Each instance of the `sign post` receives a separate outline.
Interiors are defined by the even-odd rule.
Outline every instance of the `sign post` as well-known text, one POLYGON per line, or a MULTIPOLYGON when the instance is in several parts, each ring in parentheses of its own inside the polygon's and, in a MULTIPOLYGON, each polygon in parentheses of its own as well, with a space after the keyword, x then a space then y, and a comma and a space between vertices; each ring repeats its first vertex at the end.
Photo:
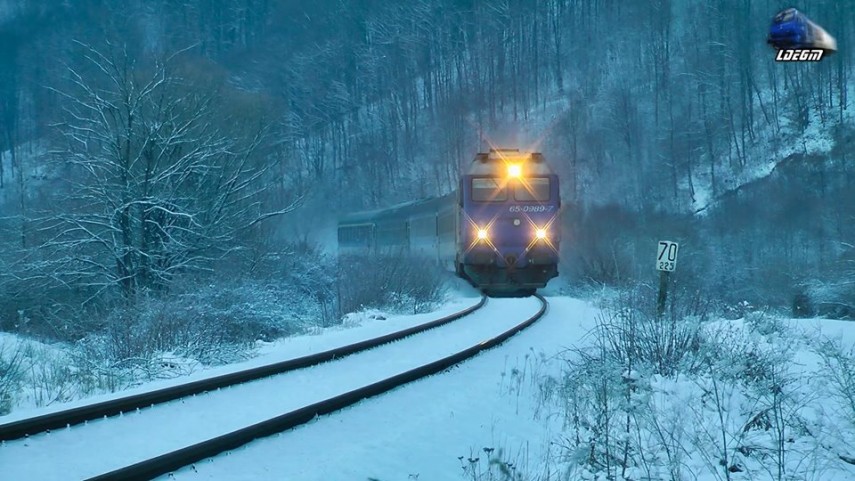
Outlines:
POLYGON ((668 241, 659 241, 657 250, 656 269, 660 271, 660 280, 658 297, 657 302, 657 315, 661 318, 664 312, 667 299, 667 295, 670 273, 676 270, 677 257, 679 246, 678 242, 668 241))

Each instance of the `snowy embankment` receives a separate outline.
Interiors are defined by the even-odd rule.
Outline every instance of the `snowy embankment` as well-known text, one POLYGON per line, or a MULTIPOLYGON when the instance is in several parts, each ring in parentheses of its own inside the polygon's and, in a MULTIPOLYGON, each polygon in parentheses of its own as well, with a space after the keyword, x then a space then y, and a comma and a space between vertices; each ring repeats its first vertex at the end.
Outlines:
POLYGON ((493 299, 483 308, 457 321, 405 339, 328 363, 156 406, 141 411, 6 443, 0 447, 0 464, 11 479, 44 480, 67 478, 77 479, 92 476, 229 432, 377 381, 451 354, 500 333, 535 313, 541 304, 535 298, 523 299, 493 299))
MULTIPOLYGON (((598 376, 575 381, 571 366, 586 348, 596 347, 605 311, 566 297, 552 296, 546 317, 500 346, 443 373, 393 391, 285 433, 270 437, 172 474, 168 479, 296 479, 305 480, 360 479, 395 480, 500 479, 503 468, 529 479, 593 479, 611 472, 613 479, 695 479, 701 481, 773 479, 855 480, 855 403, 855 330, 850 322, 820 319, 782 320, 754 312, 737 321, 716 320, 700 323, 701 347, 693 346, 670 375, 657 374, 640 361, 627 371, 626 366, 605 364, 589 369, 598 376)), ((389 368, 400 368, 442 348, 447 350, 474 340, 489 329, 500 330, 525 300, 491 299, 491 309, 446 327, 358 356, 270 380, 173 403, 177 408, 147 410, 117 419, 94 422, 84 427, 39 436, 0 447, 0 464, 27 479, 47 479, 69 469, 56 455, 71 456, 76 474, 94 474, 121 460, 126 461, 240 425, 273 412, 365 382, 389 368)))
POLYGON ((668 319, 646 318, 625 306, 617 311, 604 311, 595 332, 566 357, 567 368, 562 377, 545 384, 550 386, 552 405, 565 422, 559 469, 572 479, 691 479, 703 481, 771 479, 778 480, 855 480, 855 367, 854 335, 851 323, 825 320, 781 320, 756 312, 734 321, 705 321, 684 317, 672 324, 668 319))
POLYGON ((257 341, 252 359, 227 365, 211 367, 181 359, 164 358, 164 362, 170 362, 174 365, 167 371, 172 377, 144 382, 129 389, 87 397, 64 403, 50 402, 56 395, 57 386, 50 386, 52 376, 45 370, 51 370, 51 366, 66 359, 73 346, 62 344, 45 344, 7 333, 0 333, 0 354, 9 357, 17 354, 23 363, 22 374, 22 391, 18 393, 15 409, 10 415, 0 416, 0 424, 21 419, 171 386, 289 359, 342 346, 421 324, 465 309, 480 301, 475 293, 467 292, 452 297, 434 312, 412 315, 398 315, 375 310, 349 314, 341 325, 325 328, 315 328, 307 334, 289 337, 270 342, 257 341))

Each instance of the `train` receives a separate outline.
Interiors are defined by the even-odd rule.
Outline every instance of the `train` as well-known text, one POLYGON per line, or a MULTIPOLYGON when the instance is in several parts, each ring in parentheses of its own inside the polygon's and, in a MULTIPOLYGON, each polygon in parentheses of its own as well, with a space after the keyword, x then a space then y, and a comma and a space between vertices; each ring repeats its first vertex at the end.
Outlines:
POLYGON ((557 224, 561 205, 559 180, 540 152, 522 152, 518 149, 490 149, 489 152, 476 154, 469 168, 460 178, 456 190, 447 195, 408 202, 383 209, 353 213, 341 218, 338 224, 339 255, 413 255, 431 258, 489 295, 500 296, 532 295, 558 274, 560 230, 557 224))
POLYGON ((812 21, 803 13, 794 8, 788 8, 777 13, 771 22, 767 43, 778 49, 821 49, 829 53, 835 52, 837 48, 837 40, 821 27, 812 21))

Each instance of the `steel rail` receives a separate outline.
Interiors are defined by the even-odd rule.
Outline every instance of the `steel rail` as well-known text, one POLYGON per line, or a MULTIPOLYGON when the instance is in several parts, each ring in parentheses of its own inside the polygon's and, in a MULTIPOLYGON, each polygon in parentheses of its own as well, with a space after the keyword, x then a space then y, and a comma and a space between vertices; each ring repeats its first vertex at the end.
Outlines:
POLYGON ((380 346, 451 322, 468 315, 484 306, 486 302, 486 296, 482 296, 478 303, 465 309, 432 321, 381 336, 317 353, 173 386, 37 416, 0 424, 0 441, 7 441, 54 429, 58 429, 96 419, 112 416, 189 396, 260 379, 320 364, 380 346))
POLYGON ((545 314, 549 303, 541 296, 535 295, 541 302, 541 306, 537 313, 520 323, 498 335, 451 355, 371 384, 289 412, 232 432, 87 479, 86 481, 147 480, 162 476, 194 463, 240 447, 254 440, 288 430, 309 422, 319 416, 332 413, 354 404, 364 399, 376 396, 419 379, 441 372, 451 367, 501 343, 532 324, 545 314))

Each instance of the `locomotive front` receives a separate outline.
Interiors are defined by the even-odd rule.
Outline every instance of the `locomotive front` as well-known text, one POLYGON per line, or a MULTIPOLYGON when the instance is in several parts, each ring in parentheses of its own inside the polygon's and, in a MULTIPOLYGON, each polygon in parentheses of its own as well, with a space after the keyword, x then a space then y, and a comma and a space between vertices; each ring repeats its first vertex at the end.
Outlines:
POLYGON ((517 150, 493 150, 477 154, 469 172, 461 178, 459 192, 459 210, 456 266, 459 273, 490 294, 531 294, 538 288, 544 287, 550 279, 557 276, 559 233, 557 222, 560 205, 559 183, 557 177, 546 164, 541 153, 522 153, 517 150))

